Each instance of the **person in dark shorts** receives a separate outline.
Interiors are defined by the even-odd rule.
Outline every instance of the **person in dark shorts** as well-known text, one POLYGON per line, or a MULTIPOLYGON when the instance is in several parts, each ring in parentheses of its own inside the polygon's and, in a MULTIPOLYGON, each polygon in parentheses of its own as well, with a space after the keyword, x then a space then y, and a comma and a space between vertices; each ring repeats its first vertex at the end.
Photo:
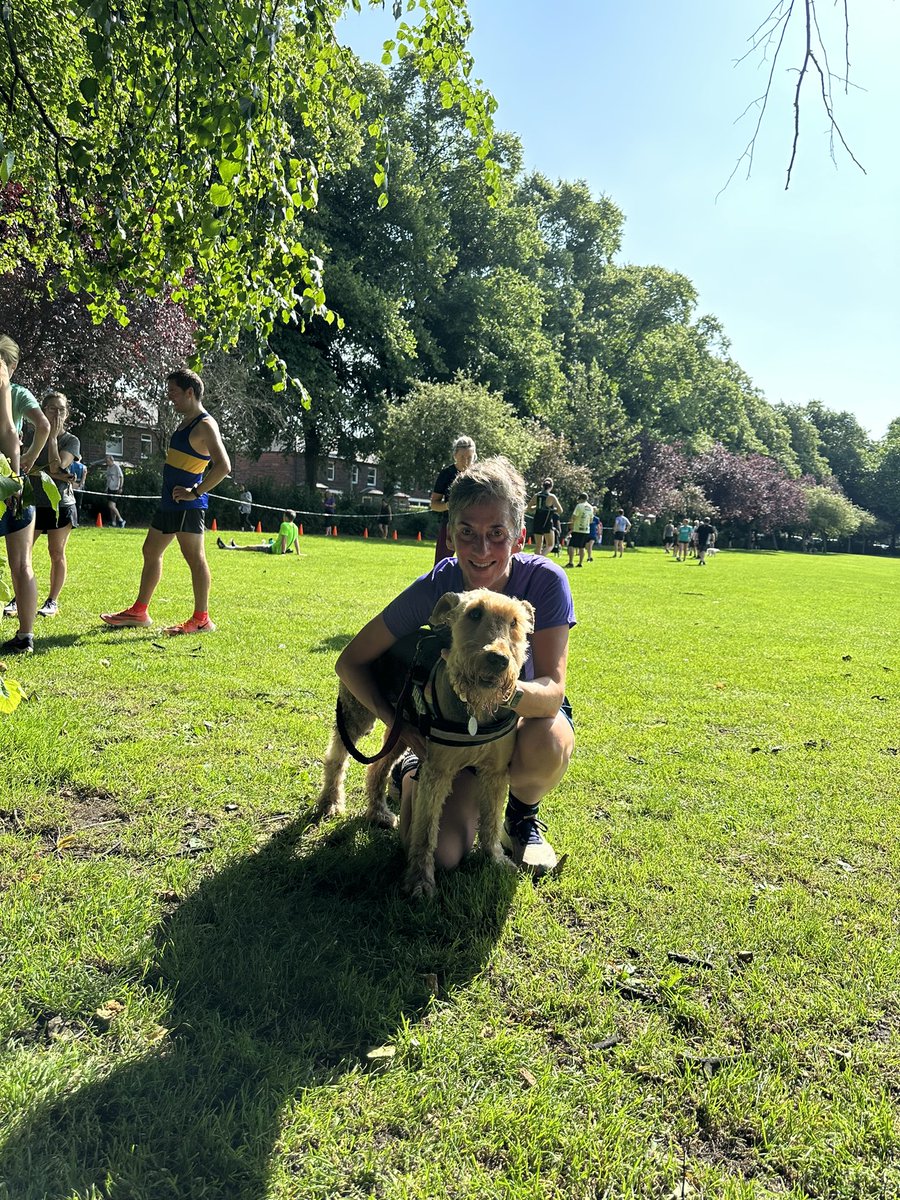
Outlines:
POLYGON ((378 521, 379 530, 383 539, 387 539, 389 535, 392 518, 392 510, 390 504, 385 497, 381 504, 378 521))
POLYGON ((101 614, 101 619, 111 627, 151 626, 148 606, 161 577, 163 556, 173 539, 177 538, 180 550, 190 568, 194 598, 194 613, 187 621, 165 628, 164 633, 171 635, 213 632, 215 627, 208 614, 210 575, 204 547, 205 516, 208 505, 207 493, 228 475, 232 467, 216 422, 202 406, 204 386, 200 376, 187 369, 178 369, 167 377, 168 398, 182 420, 172 437, 164 466, 161 503, 154 516, 143 545, 143 566, 137 599, 131 607, 120 612, 101 614))
MULTIPOLYGON (((23 506, 21 490, 0 505, 0 537, 5 539, 7 556, 15 597, 3 608, 3 616, 18 617, 18 632, 0 645, 2 656, 33 653, 33 629, 37 605, 37 593, 32 561, 34 506, 23 506)), ((32 471, 35 460, 49 437, 49 423, 34 395, 26 387, 10 382, 19 362, 19 346, 5 334, 0 336, 0 412, 10 416, 15 434, 13 453, 5 453, 14 474, 24 476, 32 471), (20 451, 19 438, 26 423, 33 429, 33 438, 27 450, 20 451)), ((3 445, 10 450, 8 439, 3 445)))
POLYGON ((474 440, 470 437, 464 435, 457 438, 452 447, 454 463, 444 468, 438 475, 433 488, 430 503, 431 511, 441 513, 441 518, 436 542, 434 564, 436 565, 453 554, 448 544, 448 497, 449 491, 458 474, 468 469, 477 460, 477 452, 474 440))
POLYGON ((569 525, 571 531, 568 546, 568 562, 564 564, 566 568, 572 568, 574 561, 575 550, 578 550, 578 568, 583 565, 585 550, 591 543, 590 524, 594 514, 593 506, 588 503, 588 493, 582 492, 579 496, 570 518, 569 525))
POLYGON ((706 565, 706 555, 710 544, 710 540, 714 538, 716 534, 716 529, 705 518, 697 524, 695 531, 698 561, 698 565, 706 565))
POLYGON ((665 526, 663 534, 663 544, 665 555, 672 553, 676 538, 676 531, 673 522, 669 521, 665 526))
POLYGON ((39 479, 32 479, 36 511, 34 542, 46 532, 50 562, 50 580, 47 598, 37 611, 37 616, 52 617, 58 613, 58 600, 67 576, 66 544, 72 529, 77 522, 71 467, 76 456, 81 454, 79 438, 66 431, 69 410, 66 395, 57 391, 50 391, 42 398, 41 407, 50 424, 50 432, 47 443, 35 462, 35 468, 45 472, 54 480, 60 493, 58 511, 54 511, 39 479))
POLYGON ((555 541, 558 545, 562 538, 555 538, 552 517, 553 512, 561 516, 563 509, 553 490, 553 480, 545 477, 540 491, 534 497, 526 510, 534 513, 532 530, 535 544, 535 553, 539 555, 552 553, 555 541))

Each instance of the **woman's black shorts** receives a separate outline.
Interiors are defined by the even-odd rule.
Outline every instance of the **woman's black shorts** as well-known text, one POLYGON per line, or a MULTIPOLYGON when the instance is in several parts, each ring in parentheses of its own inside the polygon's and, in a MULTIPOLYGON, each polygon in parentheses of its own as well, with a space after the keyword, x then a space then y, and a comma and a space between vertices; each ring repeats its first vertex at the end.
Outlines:
POLYGON ((57 515, 51 507, 36 506, 35 527, 37 532, 47 532, 75 525, 75 505, 60 505, 57 515))

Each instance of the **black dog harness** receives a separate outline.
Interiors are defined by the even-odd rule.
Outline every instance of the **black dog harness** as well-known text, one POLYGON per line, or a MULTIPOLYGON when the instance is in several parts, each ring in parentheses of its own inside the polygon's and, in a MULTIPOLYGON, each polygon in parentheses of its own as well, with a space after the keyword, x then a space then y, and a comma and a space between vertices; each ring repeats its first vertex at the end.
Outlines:
POLYGON ((339 699, 336 708, 336 725, 343 744, 352 757, 361 763, 370 764, 379 760, 391 752, 399 739, 401 723, 404 719, 415 725, 424 738, 439 745, 473 747, 499 739, 515 728, 518 718, 514 710, 501 709, 502 716, 487 724, 479 725, 472 716, 467 723, 452 720, 442 713, 436 697, 435 679, 438 671, 444 664, 442 651, 450 645, 449 631, 445 626, 436 631, 426 627, 417 632, 413 658, 402 687, 390 731, 382 748, 372 756, 363 755, 350 740, 339 699))

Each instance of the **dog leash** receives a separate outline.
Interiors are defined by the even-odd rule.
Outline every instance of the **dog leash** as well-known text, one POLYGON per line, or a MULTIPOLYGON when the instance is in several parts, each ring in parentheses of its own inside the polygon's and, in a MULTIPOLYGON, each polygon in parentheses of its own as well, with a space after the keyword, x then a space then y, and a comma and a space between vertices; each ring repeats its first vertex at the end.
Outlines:
POLYGON ((396 712, 386 741, 378 752, 370 756, 364 754, 354 745, 347 729, 339 697, 336 704, 336 725, 344 747, 355 760, 365 765, 369 765, 380 760, 392 751, 399 740, 404 708, 412 690, 416 664, 415 659, 410 667, 405 679, 398 702, 396 712))

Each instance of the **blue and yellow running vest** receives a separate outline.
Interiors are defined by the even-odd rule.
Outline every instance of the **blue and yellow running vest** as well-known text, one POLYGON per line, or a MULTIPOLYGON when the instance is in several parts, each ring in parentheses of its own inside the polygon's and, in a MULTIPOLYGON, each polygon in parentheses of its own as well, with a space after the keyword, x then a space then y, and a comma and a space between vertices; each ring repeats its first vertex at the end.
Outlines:
POLYGON ((173 433, 163 470, 161 509, 171 511, 182 511, 189 508, 208 509, 207 493, 193 500, 177 502, 172 499, 172 489, 177 486, 191 488, 200 482, 212 456, 199 454, 190 444, 190 434, 199 422, 207 418, 209 414, 201 412, 191 423, 173 433))

